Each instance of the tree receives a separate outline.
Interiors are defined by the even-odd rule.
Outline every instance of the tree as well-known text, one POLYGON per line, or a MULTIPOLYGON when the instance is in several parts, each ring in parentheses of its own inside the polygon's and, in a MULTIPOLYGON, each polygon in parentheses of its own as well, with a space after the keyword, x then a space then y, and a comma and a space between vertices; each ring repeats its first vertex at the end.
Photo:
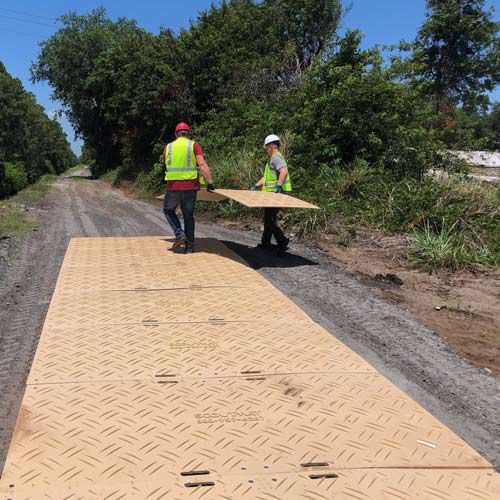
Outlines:
POLYGON ((304 72, 312 63, 314 59, 326 49, 334 37, 339 25, 342 14, 342 6, 340 0, 268 0, 267 4, 276 12, 271 18, 276 19, 276 29, 282 34, 281 39, 286 41, 283 53, 293 57, 287 61, 288 74, 283 75, 285 79, 293 79, 301 78, 304 72))
POLYGON ((75 159, 66 137, 59 123, 50 119, 31 93, 25 91, 20 81, 10 76, 0 61, 0 197, 13 194, 46 173, 60 173, 70 167, 75 159))
POLYGON ((411 86, 392 80, 391 70, 383 67, 381 56, 377 50, 362 50, 360 46, 362 35, 357 31, 348 31, 344 37, 335 43, 329 56, 317 62, 307 74, 303 91, 294 98, 295 104, 288 107, 294 111, 292 122, 296 136, 293 147, 298 153, 294 161, 307 169, 304 177, 310 178, 315 176, 321 168, 328 168, 335 165, 352 165, 359 161, 384 168, 400 176, 406 175, 419 177, 432 162, 436 142, 429 128, 429 119, 433 114, 418 92, 411 86))
POLYGON ((267 0, 258 3, 251 0, 230 0, 201 13, 196 22, 191 24, 190 29, 182 31, 179 38, 181 50, 182 71, 186 82, 193 96, 196 109, 202 113, 216 108, 226 99, 240 98, 246 101, 269 101, 281 96, 288 86, 298 81, 317 55, 321 53, 331 40, 338 26, 342 10, 339 0, 267 0))
POLYGON ((500 102, 496 102, 492 107, 492 109, 488 117, 488 122, 492 135, 492 140, 490 146, 493 150, 500 151, 500 102))
POLYGON ((329 43, 338 24, 341 9, 339 0, 265 0, 261 2, 250 0, 229 0, 210 8, 176 38, 170 30, 163 30, 156 36, 138 27, 134 20, 119 19, 115 22, 107 18, 105 9, 98 9, 86 16, 69 13, 61 18, 63 26, 57 33, 41 44, 38 60, 32 67, 32 81, 46 81, 54 88, 53 97, 63 103, 66 113, 76 132, 93 151, 92 171, 96 175, 118 166, 125 166, 127 170, 144 170, 154 161, 159 145, 169 140, 176 121, 186 120, 195 125, 202 123, 215 112, 265 101, 267 110, 301 81, 302 74, 329 43))
POLYGON ((461 104, 466 108, 472 110, 485 103, 484 92, 493 90, 500 81, 500 42, 499 35, 500 23, 492 20, 493 9, 485 10, 485 0, 427 0, 427 16, 413 45, 414 49, 413 59, 417 67, 416 72, 419 78, 423 81, 425 92, 433 97, 437 111, 444 114, 446 127, 452 126, 455 105, 461 104))
POLYGON ((114 22, 107 18, 105 10, 101 8, 86 16, 70 13, 60 18, 64 26, 57 33, 41 44, 41 50, 37 61, 32 68, 32 81, 47 81, 54 89, 53 98, 62 102, 68 117, 76 132, 94 152, 95 163, 92 167, 95 176, 126 162, 132 165, 146 163, 151 152, 151 143, 159 138, 165 126, 174 124, 184 99, 177 97, 179 87, 178 79, 169 65, 169 43, 173 42, 167 31, 158 37, 138 27, 135 21, 121 18, 114 22))

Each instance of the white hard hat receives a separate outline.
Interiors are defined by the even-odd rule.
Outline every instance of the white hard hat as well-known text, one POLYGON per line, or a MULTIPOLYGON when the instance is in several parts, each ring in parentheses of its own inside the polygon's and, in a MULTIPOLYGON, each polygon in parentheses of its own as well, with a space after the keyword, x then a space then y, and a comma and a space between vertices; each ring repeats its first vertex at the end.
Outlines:
POLYGON ((268 145, 268 144, 276 141, 280 141, 280 139, 277 135, 273 134, 271 134, 267 136, 264 141, 264 145, 268 145))

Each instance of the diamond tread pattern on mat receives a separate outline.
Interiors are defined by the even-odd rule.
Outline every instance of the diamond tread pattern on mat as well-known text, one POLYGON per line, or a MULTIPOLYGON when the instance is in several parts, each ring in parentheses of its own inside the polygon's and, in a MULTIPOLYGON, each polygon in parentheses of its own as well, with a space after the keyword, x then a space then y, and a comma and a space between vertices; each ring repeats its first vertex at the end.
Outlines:
POLYGON ((44 329, 27 383, 77 382, 115 380, 151 379, 162 373, 174 373, 180 377, 246 376, 259 374, 332 372, 341 373, 357 372, 374 373, 374 369, 360 357, 320 327, 311 322, 281 323, 213 323, 203 323, 103 326, 94 327, 85 325, 44 329))
POLYGON ((35 477, 47 485, 63 478, 76 484, 94 482, 138 480, 159 481, 166 471, 204 470, 221 474, 247 472, 291 473, 300 471, 302 463, 327 463, 336 468, 418 468, 489 467, 488 463, 457 436, 381 376, 376 374, 328 374, 213 379, 204 381, 178 381, 175 376, 160 377, 157 382, 125 382, 30 385, 27 389, 5 472, 5 480, 21 484, 35 477))
POLYGON ((246 265, 238 256, 215 239, 200 240, 197 253, 188 257, 167 251, 170 244, 164 237, 75 239, 70 243, 43 330, 0 485, 0 500, 71 500, 176 499, 235 500, 329 500, 336 498, 483 500, 499 497, 499 476, 483 458, 455 434, 379 374, 370 365, 315 323, 296 305, 246 265))

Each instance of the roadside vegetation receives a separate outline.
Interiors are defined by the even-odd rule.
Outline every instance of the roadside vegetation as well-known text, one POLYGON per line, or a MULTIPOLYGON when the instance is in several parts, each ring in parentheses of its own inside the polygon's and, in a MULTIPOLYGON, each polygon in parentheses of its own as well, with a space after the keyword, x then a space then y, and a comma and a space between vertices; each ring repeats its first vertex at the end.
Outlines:
MULTIPOLYGON (((64 26, 43 44, 32 70, 33 81, 48 81, 79 136, 86 141, 81 160, 90 166, 95 177, 102 176, 116 185, 123 181, 135 182, 137 189, 152 195, 163 191, 163 166, 159 160, 164 145, 171 140, 176 122, 189 121, 214 173, 216 187, 249 188, 259 176, 266 158, 261 143, 269 132, 282 136, 296 195, 320 205, 320 212, 292 211, 284 214, 286 224, 299 236, 309 238, 335 231, 339 245, 349 245, 361 225, 407 235, 409 263, 427 269, 475 269, 500 265, 499 224, 500 189, 471 181, 464 174, 468 169, 445 151, 452 149, 500 149, 500 104, 490 103, 487 96, 500 82, 500 26, 482 0, 427 0, 427 17, 413 40, 383 51, 378 47, 362 48, 362 34, 357 30, 338 31, 345 7, 340 0, 232 0, 217 2, 177 35, 165 28, 155 36, 128 19, 110 20, 102 8, 84 16, 71 12, 60 19, 64 26), (442 177, 428 175, 430 170, 444 172, 442 177)), ((234 203, 204 204, 203 208, 223 217, 242 219, 256 214, 234 203)))
POLYGON ((54 119, 50 119, 31 93, 24 90, 20 80, 11 77, 0 60, 0 199, 14 195, 47 174, 55 175, 62 172, 74 164, 76 158, 59 123, 54 119))
POLYGON ((45 174, 34 183, 19 192, 15 195, 0 201, 0 239, 5 238, 19 236, 24 236, 37 228, 37 219, 30 214, 30 210, 34 208, 39 202, 45 198, 57 176, 49 174, 45 174))

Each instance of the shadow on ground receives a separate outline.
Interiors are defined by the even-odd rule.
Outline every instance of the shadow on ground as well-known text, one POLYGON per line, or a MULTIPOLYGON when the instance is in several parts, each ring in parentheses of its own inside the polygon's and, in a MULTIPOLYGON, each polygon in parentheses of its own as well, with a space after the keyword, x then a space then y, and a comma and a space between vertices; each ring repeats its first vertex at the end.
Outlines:
POLYGON ((61 175, 61 179, 80 180, 94 180, 91 175, 80 175, 68 174, 70 175, 62 176, 61 175))
POLYGON ((301 256, 289 253, 282 257, 276 256, 277 247, 273 246, 273 249, 265 250, 259 248, 246 246, 235 242, 222 240, 221 242, 247 262, 249 266, 256 270, 262 268, 290 268, 302 266, 316 266, 319 264, 301 256))

